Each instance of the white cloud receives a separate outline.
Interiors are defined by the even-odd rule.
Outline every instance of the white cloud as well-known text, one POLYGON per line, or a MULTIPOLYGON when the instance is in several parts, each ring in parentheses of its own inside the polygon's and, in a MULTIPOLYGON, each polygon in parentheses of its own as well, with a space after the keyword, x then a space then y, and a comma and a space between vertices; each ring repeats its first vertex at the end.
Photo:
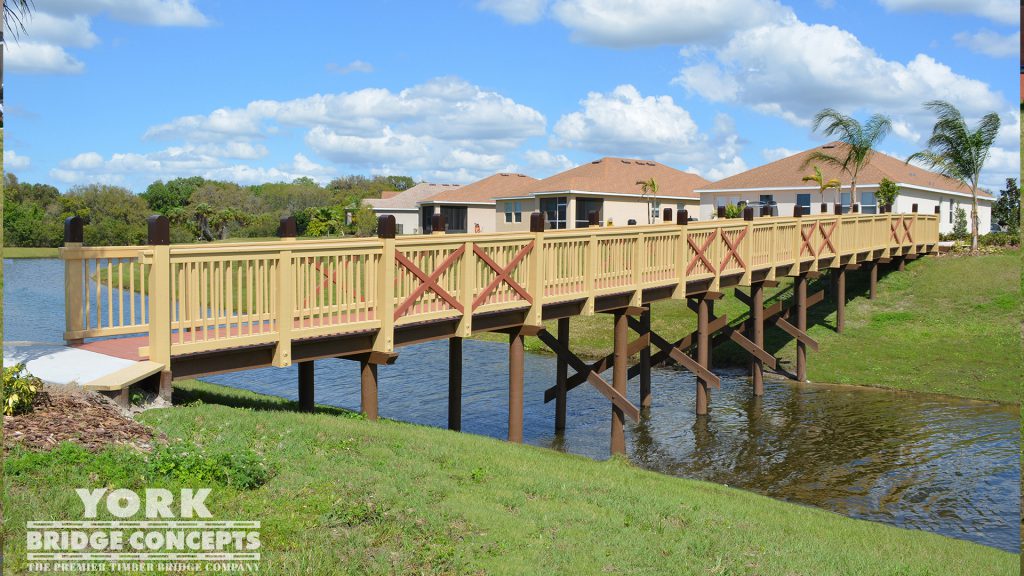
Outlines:
POLYGON ((795 124, 806 125, 817 111, 827 106, 851 113, 859 110, 884 111, 900 124, 897 134, 910 139, 933 121, 921 108, 921 103, 933 99, 945 99, 958 106, 967 114, 983 113, 1006 106, 1003 98, 984 83, 953 72, 950 67, 922 54, 905 63, 883 59, 848 32, 833 26, 811 25, 795 20, 783 26, 762 26, 737 35, 714 53, 714 60, 687 66, 673 82, 711 101, 744 104, 762 113, 781 117, 795 124))
POLYGON ((87 153, 82 153, 62 163, 63 167, 78 170, 84 170, 96 168, 103 165, 103 158, 97 152, 85 152, 87 153))
POLYGON ((973 34, 962 32, 955 35, 954 39, 957 44, 968 49, 973 52, 983 54, 997 58, 1008 57, 1019 54, 1020 34, 1019 30, 1007 35, 1003 35, 990 30, 982 30, 973 34))
POLYGON ((790 149, 783 147, 777 147, 775 148, 763 149, 761 153, 766 162, 771 162, 794 155, 799 151, 790 149))
POLYGON ((617 0, 560 0, 552 6, 551 12, 558 21, 571 30, 573 39, 578 41, 618 47, 670 44, 714 44, 726 40, 735 32, 770 22, 780 22, 792 17, 792 11, 775 0, 720 0, 713 2, 702 0, 634 0, 628 3, 617 0))
POLYGON ((891 11, 935 11, 953 14, 970 14, 1005 24, 1019 24, 1019 18, 1018 5, 1012 4, 1012 0, 878 0, 882 6, 891 11))
POLYGON ((81 74, 85 69, 85 64, 66 49, 90 49, 101 41, 91 28, 91 18, 99 14, 106 14, 113 18, 135 24, 154 26, 206 26, 211 22, 188 0, 46 0, 24 20, 25 32, 19 40, 5 43, 5 63, 8 70, 13 72, 35 74, 81 74))
POLYGON ((371 73, 374 69, 373 65, 367 62, 357 59, 344 66, 339 65, 334 63, 330 63, 326 65, 327 70, 333 72, 338 73, 343 75, 355 72, 364 73, 371 73))
POLYGON ((84 72, 85 64, 73 57, 59 46, 29 41, 23 38, 20 42, 5 42, 4 47, 5 66, 8 71, 33 74, 78 74, 84 72))
POLYGON ((496 12, 506 20, 515 24, 523 24, 534 23, 542 18, 547 7, 548 0, 481 0, 478 4, 478 9, 496 12))
POLYGON ((575 164, 567 157, 561 154, 557 155, 545 150, 528 150, 524 152, 524 157, 527 163, 527 173, 531 176, 537 177, 546 176, 572 168, 575 164))
POLYGON ((92 15, 105 13, 115 19, 136 24, 155 26, 171 26, 200 27, 210 25, 210 20, 192 4, 191 0, 47 0, 44 7, 47 12, 61 16, 70 16, 79 14, 92 15))
POLYGON ((31 163, 30 157, 18 155, 14 150, 3 150, 3 168, 8 171, 28 168, 31 163))
POLYGON ((687 110, 675 104, 671 96, 642 96, 633 85, 620 85, 608 94, 592 92, 581 102, 582 110, 565 115, 556 123, 551 140, 552 146, 579 149, 605 155, 651 158, 674 165, 688 165, 688 169, 709 177, 719 178, 745 169, 745 165, 739 155, 738 138, 730 118, 722 113, 716 117, 714 134, 710 136, 701 132, 687 110))
POLYGON ((921 139, 921 133, 914 129, 908 122, 901 120, 894 120, 892 123, 892 132, 898 136, 915 143, 919 142, 921 139))

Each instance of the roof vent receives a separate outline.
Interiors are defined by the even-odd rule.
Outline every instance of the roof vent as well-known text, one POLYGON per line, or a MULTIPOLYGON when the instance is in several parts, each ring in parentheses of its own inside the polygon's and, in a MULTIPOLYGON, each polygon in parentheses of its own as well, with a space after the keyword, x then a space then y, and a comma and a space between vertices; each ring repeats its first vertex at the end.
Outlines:
POLYGON ((597 161, 592 161, 592 164, 598 164, 602 161, 600 160, 595 160, 597 161))
POLYGON ((631 162, 628 160, 622 159, 621 162, 626 164, 630 164, 631 162))
POLYGON ((835 148, 835 145, 833 144, 827 144, 822 146, 823 149, 831 149, 835 148))

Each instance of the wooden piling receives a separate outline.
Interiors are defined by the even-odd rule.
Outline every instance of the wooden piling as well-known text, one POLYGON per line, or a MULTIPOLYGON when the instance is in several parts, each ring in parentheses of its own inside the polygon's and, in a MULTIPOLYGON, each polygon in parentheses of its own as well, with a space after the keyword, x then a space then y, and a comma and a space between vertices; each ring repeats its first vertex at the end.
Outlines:
POLYGON ((448 339, 449 347, 449 386, 448 409, 448 430, 461 431, 461 412, 462 398, 463 340, 460 336, 448 339))
MULTIPOLYGON (((794 292, 796 297, 797 327, 801 332, 806 332, 807 321, 807 277, 802 274, 794 277, 794 292)), ((798 339, 796 361, 797 379, 802 382, 806 380, 806 344, 798 339)))
POLYGON ((836 300, 837 312, 836 329, 838 333, 844 332, 845 322, 846 284, 846 269, 844 265, 835 270, 836 274, 835 278, 836 284, 836 300))
POLYGON ((298 398, 300 411, 306 412, 310 412, 314 411, 314 362, 312 361, 298 363, 298 398))
MULTIPOLYGON (((639 360, 640 372, 639 376, 640 398, 640 408, 650 408, 652 404, 651 383, 651 349, 649 344, 640 349, 639 355, 639 360)), ((640 316, 641 333, 640 337, 649 336, 651 327, 651 322, 650 309, 646 309, 640 316)))
MULTIPOLYGON (((751 339, 760 349, 764 346, 763 291, 764 287, 762 282, 756 282, 751 285, 750 319, 751 327, 751 339)), ((754 396, 760 396, 764 395, 763 376, 763 365, 761 360, 755 356, 751 360, 751 374, 754 396)))
POLYGON ((905 258, 901 256, 901 257, 897 258, 897 271, 901 272, 905 271, 905 264, 906 260, 905 258))
POLYGON ((361 410, 368 420, 374 421, 378 419, 378 390, 377 365, 366 360, 360 360, 361 372, 361 410))
POLYGON ((508 441, 522 444, 523 438, 524 358, 524 343, 522 334, 516 330, 509 334, 509 401, 508 424, 508 441))
POLYGON ((869 271, 869 299, 874 300, 877 295, 878 265, 877 261, 872 261, 867 264, 869 271))
MULTIPOLYGON (((628 318, 624 310, 614 312, 614 336, 613 347, 614 351, 613 380, 613 388, 623 396, 627 396, 628 342, 628 318)), ((623 410, 613 404, 612 408, 611 429, 611 454, 625 454, 624 422, 625 418, 623 410)))
MULTIPOLYGON (((698 301, 697 357, 697 363, 705 368, 709 367, 710 335, 709 331, 710 301, 702 296, 698 301)), ((706 415, 708 408, 708 383, 698 376, 696 380, 696 415, 706 415)))
MULTIPOLYGON (((562 356, 558 355, 556 359, 556 392, 555 423, 555 432, 563 432, 566 424, 567 396, 568 361, 562 356)), ((560 345, 567 350, 569 349, 569 323, 570 319, 567 317, 558 319, 557 338, 560 345)))

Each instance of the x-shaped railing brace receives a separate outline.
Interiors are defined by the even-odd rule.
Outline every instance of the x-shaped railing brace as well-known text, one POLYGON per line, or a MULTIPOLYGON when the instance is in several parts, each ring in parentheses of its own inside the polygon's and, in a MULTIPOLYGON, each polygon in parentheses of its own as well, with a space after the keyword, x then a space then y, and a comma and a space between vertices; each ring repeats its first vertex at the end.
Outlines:
MULTIPOLYGON (((763 308, 764 323, 772 323, 794 338, 804 343, 815 351, 819 350, 819 344, 805 332, 800 330, 788 321, 790 311, 793 305, 785 306, 781 301, 763 308)), ((824 291, 820 290, 807 297, 806 305, 808 308, 824 300, 824 291)), ((739 300, 749 306, 751 302, 750 297, 736 288, 733 293, 739 300)))
MULTIPOLYGON (((603 363, 615 362, 607 357, 592 365, 588 365, 570 350, 562 346, 558 339, 544 329, 537 334, 538 338, 560 357, 564 359, 578 373, 572 378, 580 380, 570 387, 568 380, 565 387, 567 391, 584 381, 588 382, 607 398, 627 416, 637 423, 640 418, 640 413, 638 408, 599 375, 608 366, 601 367, 603 363)), ((631 356, 647 345, 646 338, 640 338, 629 345, 627 352, 631 356)), ((545 392, 545 403, 555 398, 556 388, 552 387, 545 392)))

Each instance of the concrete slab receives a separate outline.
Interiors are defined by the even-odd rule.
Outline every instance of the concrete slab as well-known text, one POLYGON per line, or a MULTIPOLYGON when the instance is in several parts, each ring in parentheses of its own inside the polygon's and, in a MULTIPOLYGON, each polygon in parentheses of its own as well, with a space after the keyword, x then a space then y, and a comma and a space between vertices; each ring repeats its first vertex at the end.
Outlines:
POLYGON ((88 383, 135 365, 134 361, 70 347, 56 343, 5 341, 3 345, 3 366, 11 366, 17 364, 25 364, 27 370, 47 383, 61 385, 88 383))

